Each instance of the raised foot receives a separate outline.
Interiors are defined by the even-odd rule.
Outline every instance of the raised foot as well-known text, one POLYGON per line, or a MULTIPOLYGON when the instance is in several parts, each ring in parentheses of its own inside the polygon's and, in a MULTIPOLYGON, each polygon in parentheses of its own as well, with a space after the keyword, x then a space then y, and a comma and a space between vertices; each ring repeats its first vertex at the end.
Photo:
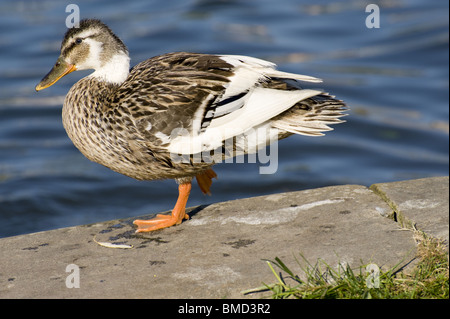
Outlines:
POLYGON ((183 219, 189 219, 189 215, 185 214, 181 220, 173 215, 166 215, 158 214, 155 218, 148 220, 136 220, 132 223, 139 227, 136 231, 137 233, 142 232, 148 232, 160 229, 169 227, 175 225, 181 224, 183 219))
POLYGON ((217 174, 210 168, 208 168, 208 169, 196 175, 196 178, 199 186, 203 194, 211 195, 210 190, 210 188, 212 184, 212 178, 217 178, 217 174))

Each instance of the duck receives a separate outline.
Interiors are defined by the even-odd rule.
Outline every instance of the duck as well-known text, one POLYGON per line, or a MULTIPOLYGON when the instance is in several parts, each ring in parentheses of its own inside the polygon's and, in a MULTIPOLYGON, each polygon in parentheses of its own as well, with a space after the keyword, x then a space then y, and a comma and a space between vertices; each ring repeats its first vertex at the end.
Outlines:
POLYGON ((119 173, 138 180, 174 179, 178 185, 178 197, 171 214, 159 214, 150 220, 138 219, 133 222, 138 233, 153 231, 181 224, 189 215, 185 212, 194 177, 204 194, 209 194, 213 179, 218 177, 212 167, 226 160, 242 154, 255 154, 271 143, 295 134, 310 136, 321 136, 333 129, 328 125, 342 123, 347 107, 345 103, 320 89, 306 89, 302 82, 321 83, 321 79, 311 76, 279 71, 274 63, 258 58, 240 55, 230 55, 177 52, 164 54, 147 59, 130 68, 130 59, 127 47, 106 24, 97 19, 85 19, 80 21, 79 26, 67 29, 61 44, 60 54, 52 68, 35 87, 36 91, 46 89, 71 72, 79 70, 94 70, 90 74, 76 82, 67 93, 62 109, 62 121, 68 136, 79 151, 88 159, 119 173))

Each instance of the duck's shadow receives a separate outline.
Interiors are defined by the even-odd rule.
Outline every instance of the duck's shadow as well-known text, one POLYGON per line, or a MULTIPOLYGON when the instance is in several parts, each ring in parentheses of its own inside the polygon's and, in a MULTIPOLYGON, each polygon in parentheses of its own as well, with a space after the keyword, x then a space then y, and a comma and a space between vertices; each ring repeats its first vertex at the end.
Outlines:
MULTIPOLYGON (((152 242, 157 244, 161 244, 169 242, 169 240, 164 238, 165 234, 169 235, 183 230, 181 226, 185 223, 189 223, 189 220, 184 221, 183 224, 177 226, 159 230, 146 233, 136 233, 136 227, 133 223, 134 220, 139 219, 153 219, 157 214, 150 214, 121 219, 105 223, 105 225, 98 233, 94 235, 94 241, 101 246, 101 243, 107 243, 110 248, 118 248, 123 246, 116 246, 119 245, 127 245, 134 248, 144 248, 148 243, 152 242)), ((191 219, 200 212, 209 206, 211 204, 207 204, 185 209, 191 219)), ((163 212, 160 214, 169 214, 172 212, 168 211, 167 212, 163 212)))

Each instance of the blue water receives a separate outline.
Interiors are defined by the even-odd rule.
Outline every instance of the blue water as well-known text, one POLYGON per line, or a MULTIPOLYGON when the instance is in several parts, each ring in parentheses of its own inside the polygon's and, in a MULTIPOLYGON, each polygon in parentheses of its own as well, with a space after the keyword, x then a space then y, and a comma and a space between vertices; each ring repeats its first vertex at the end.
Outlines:
MULTIPOLYGON (((284 71, 312 75, 324 79, 323 88, 346 102, 352 109, 346 123, 334 126, 335 130, 320 138, 294 136, 279 143, 278 169, 275 175, 259 175, 259 164, 219 164, 215 169, 220 178, 213 184, 211 197, 202 195, 195 185, 188 206, 203 204, 272 193, 351 183, 363 185, 424 177, 449 175, 449 100, 448 79, 449 31, 448 0, 421 1, 407 0, 371 1, 380 7, 380 28, 369 29, 365 26, 367 1, 238 0, 222 1, 193 0, 149 1, 140 0, 116 1, 84 1, 78 0, 82 18, 97 17, 107 23, 128 46, 133 65, 151 56, 176 51, 249 55, 273 61, 284 71)), ((170 210, 175 203, 177 188, 174 180, 139 182, 111 171, 84 158, 67 137, 61 122, 61 109, 63 98, 73 83, 90 72, 74 72, 49 89, 36 93, 33 88, 54 64, 65 29, 67 3, 55 0, 37 1, 2 0, 0 7, 0 237, 170 210)))

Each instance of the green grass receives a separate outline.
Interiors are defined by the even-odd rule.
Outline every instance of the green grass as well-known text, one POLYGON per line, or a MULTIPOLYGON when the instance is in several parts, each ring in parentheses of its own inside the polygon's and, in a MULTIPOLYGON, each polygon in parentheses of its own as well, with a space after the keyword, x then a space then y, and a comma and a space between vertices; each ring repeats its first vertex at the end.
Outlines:
POLYGON ((301 277, 295 273, 277 257, 272 261, 266 261, 275 278, 275 283, 242 292, 248 294, 266 291, 270 291, 270 297, 276 299, 292 298, 303 299, 449 299, 449 261, 445 246, 441 241, 429 237, 420 231, 415 231, 415 237, 417 244, 417 257, 419 261, 414 269, 403 272, 403 261, 386 271, 380 270, 379 274, 371 273, 370 269, 378 269, 374 264, 359 266, 355 271, 348 265, 340 265, 335 269, 320 260, 313 265, 300 255, 303 260, 303 265, 297 258, 296 261, 306 276, 301 277), (372 279, 377 277, 379 281, 372 279))

